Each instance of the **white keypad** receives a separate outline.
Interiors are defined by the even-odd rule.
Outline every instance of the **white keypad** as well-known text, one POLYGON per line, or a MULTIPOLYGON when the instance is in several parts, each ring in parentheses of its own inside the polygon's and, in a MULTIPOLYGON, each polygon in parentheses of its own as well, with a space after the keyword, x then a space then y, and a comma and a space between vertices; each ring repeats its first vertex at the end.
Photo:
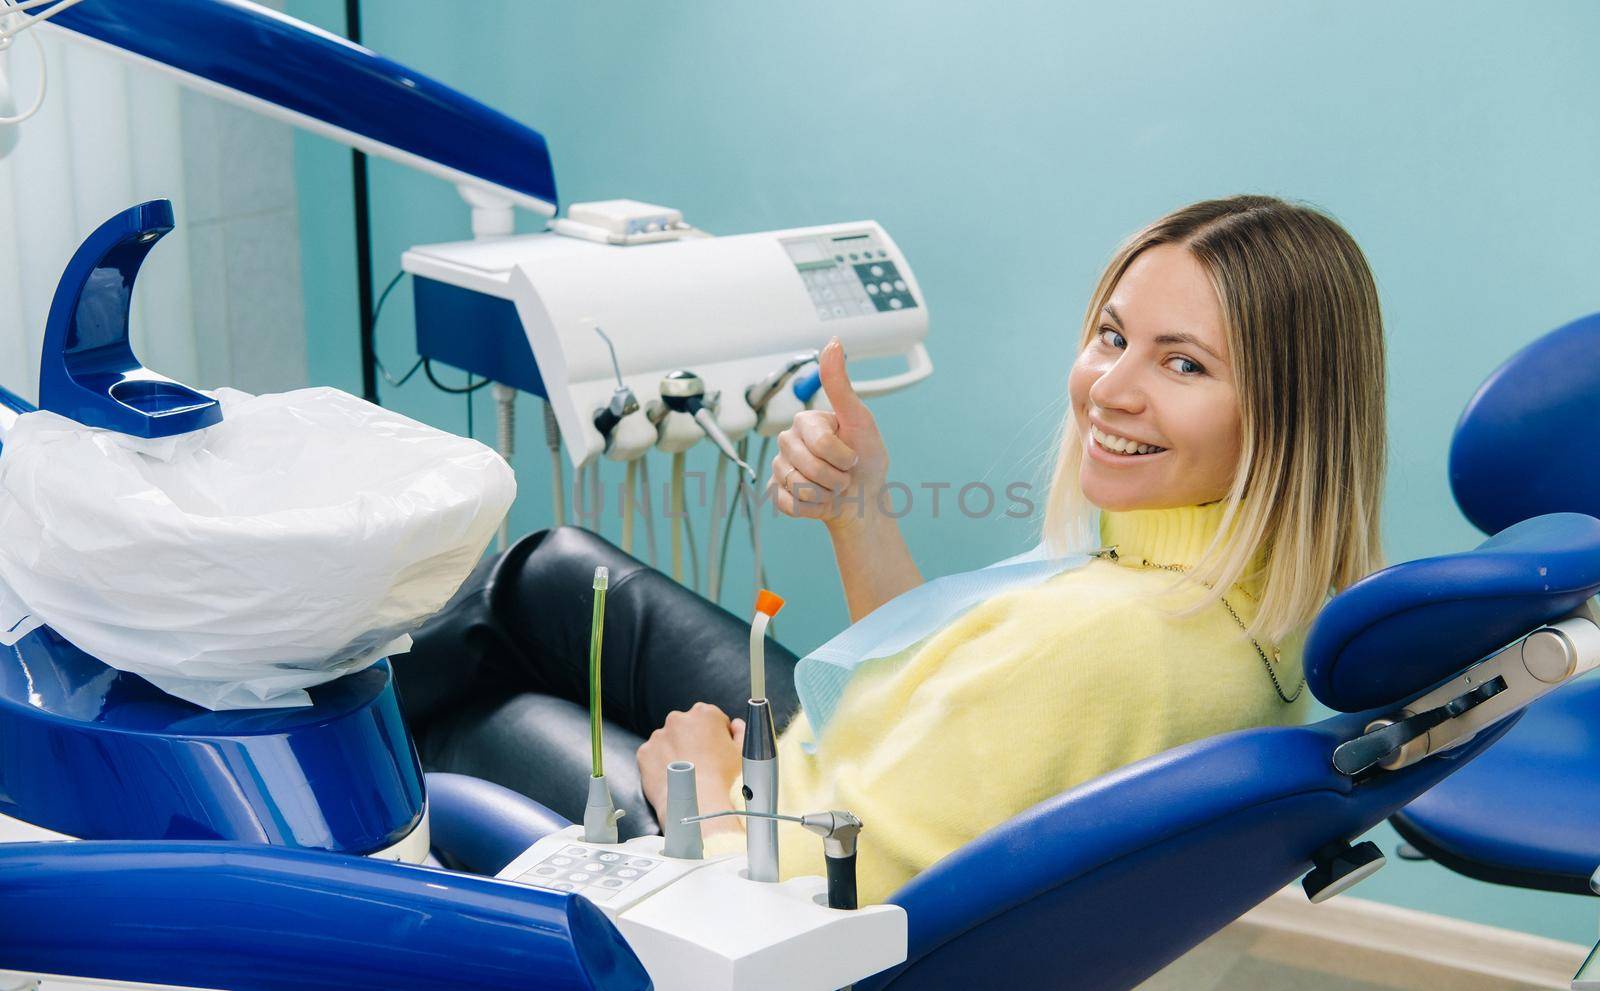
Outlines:
POLYGON ((631 855, 610 850, 598 850, 574 845, 559 849, 556 853, 528 866, 515 881, 554 890, 579 893, 601 904, 626 895, 631 886, 647 883, 651 872, 663 862, 655 858, 631 855))

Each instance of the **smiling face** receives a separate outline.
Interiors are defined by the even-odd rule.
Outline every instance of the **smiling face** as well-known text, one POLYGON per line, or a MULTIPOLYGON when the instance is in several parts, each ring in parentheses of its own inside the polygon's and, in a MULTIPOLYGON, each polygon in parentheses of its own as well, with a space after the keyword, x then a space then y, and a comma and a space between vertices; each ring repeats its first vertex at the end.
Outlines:
POLYGON ((1102 509, 1116 511, 1178 507, 1216 501, 1227 495, 1240 459, 1241 416, 1219 299, 1204 268, 1184 246, 1164 243, 1142 251, 1122 274, 1099 318, 1097 329, 1075 362, 1069 377, 1069 394, 1084 451, 1079 478, 1085 498, 1102 509))

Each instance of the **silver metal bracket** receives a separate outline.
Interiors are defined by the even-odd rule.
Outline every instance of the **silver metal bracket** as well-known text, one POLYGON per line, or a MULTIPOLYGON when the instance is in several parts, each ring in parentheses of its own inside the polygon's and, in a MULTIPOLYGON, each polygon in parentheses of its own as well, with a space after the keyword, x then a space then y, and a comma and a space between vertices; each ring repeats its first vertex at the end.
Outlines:
POLYGON ((1396 770, 1469 741, 1481 730, 1518 711, 1552 691, 1600 665, 1600 626, 1590 602, 1563 619, 1538 629, 1500 649, 1406 706, 1393 716, 1369 722, 1363 735, 1340 745, 1334 750, 1333 764, 1342 774, 1355 775, 1377 768, 1396 770))

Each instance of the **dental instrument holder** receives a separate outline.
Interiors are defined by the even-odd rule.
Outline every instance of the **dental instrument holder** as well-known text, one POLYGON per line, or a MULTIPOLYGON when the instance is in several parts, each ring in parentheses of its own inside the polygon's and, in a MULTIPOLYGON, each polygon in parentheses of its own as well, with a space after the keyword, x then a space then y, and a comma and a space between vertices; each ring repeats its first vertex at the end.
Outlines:
POLYGON ((687 761, 673 761, 667 765, 667 809, 664 836, 663 855, 677 859, 698 860, 704 858, 703 835, 699 823, 684 821, 698 814, 697 790, 694 774, 694 763, 687 761))
POLYGON ((129 336, 129 311, 137 273, 154 244, 175 227, 171 201, 152 200, 127 209, 98 227, 75 251, 60 281, 49 312, 41 356, 39 406, 83 424, 144 438, 163 438, 199 430, 222 421, 222 410, 217 401, 144 367, 132 351, 129 336))
MULTIPOLYGON (((585 843, 580 826, 572 826, 539 839, 496 874, 501 880, 572 893, 591 900, 616 925, 648 971, 657 991, 836 991, 903 962, 908 950, 908 915, 897 903, 871 904, 848 911, 834 906, 842 891, 819 876, 794 877, 777 885, 751 882, 744 857, 735 854, 692 861, 665 856, 662 835, 639 836, 612 846, 585 843)), ((854 818, 839 812, 803 817, 802 823, 815 832, 842 826, 847 833, 854 818)), ((730 809, 717 815, 744 814, 730 809)))
MULTIPOLYGON (((748 811, 770 815, 777 813, 778 769, 775 734, 769 700, 763 698, 749 700, 747 704, 746 727, 742 754, 743 786, 742 792, 748 811)), ((779 877, 779 858, 777 820, 752 815, 746 823, 746 839, 750 878, 755 881, 776 882, 779 877)))
POLYGON ((837 810, 800 816, 742 810, 726 810, 685 820, 696 825, 702 821, 731 815, 770 821, 775 826, 778 821, 795 822, 823 838, 828 888, 828 904, 830 908, 853 911, 858 909, 856 872, 857 842, 862 826, 862 821, 851 812, 837 810))

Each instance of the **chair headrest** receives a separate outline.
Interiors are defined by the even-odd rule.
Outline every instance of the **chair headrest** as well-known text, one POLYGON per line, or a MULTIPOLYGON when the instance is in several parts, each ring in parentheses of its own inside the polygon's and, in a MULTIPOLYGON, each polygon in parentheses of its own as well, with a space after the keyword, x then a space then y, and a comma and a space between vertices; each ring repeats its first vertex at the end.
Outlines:
POLYGON ((1563 617, 1600 591, 1600 519, 1574 513, 1556 513, 1525 520, 1486 540, 1475 550, 1398 564, 1364 578, 1343 591, 1321 612, 1308 634, 1304 655, 1308 683, 1315 696, 1332 709, 1350 712, 1399 704, 1416 696, 1541 625, 1563 617))
POLYGON ((1450 479, 1456 501, 1467 518, 1486 533, 1495 533, 1524 519, 1548 513, 1571 512, 1600 516, 1600 462, 1585 449, 1600 421, 1600 316, 1599 312, 1568 324, 1529 344, 1498 368, 1471 398, 1456 427, 1450 455, 1450 479))

